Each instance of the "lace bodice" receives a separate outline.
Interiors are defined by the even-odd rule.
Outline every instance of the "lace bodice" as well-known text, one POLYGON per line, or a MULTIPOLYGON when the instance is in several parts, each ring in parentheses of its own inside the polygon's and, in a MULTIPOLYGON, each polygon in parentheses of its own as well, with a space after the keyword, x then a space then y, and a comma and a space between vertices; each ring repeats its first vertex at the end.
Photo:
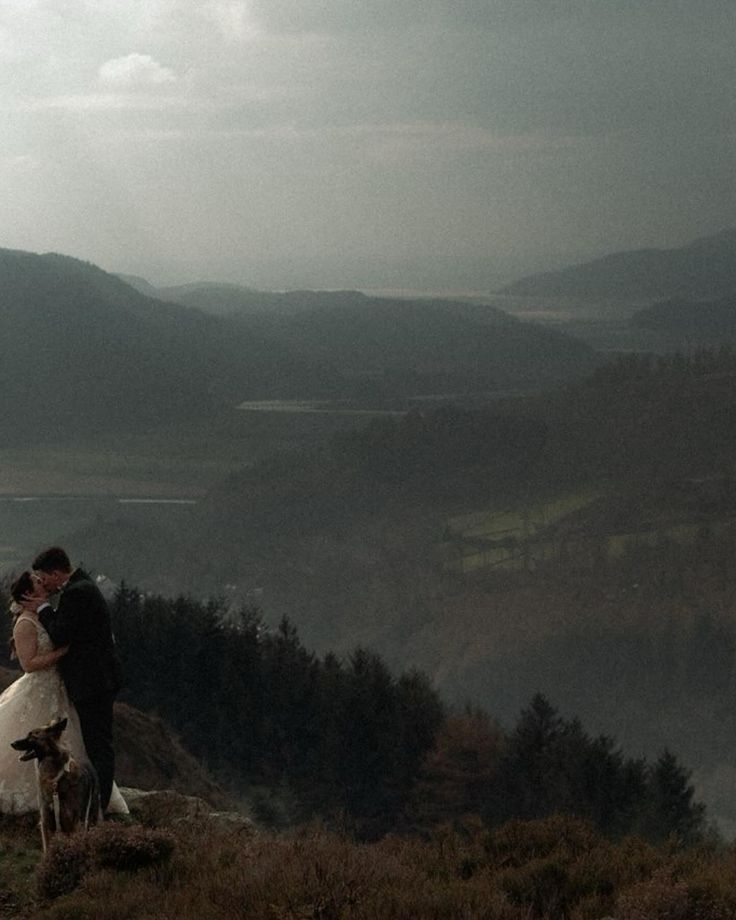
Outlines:
MULTIPOLYGON (((58 696, 58 690, 57 686, 59 682, 58 673, 55 666, 50 667, 23 674, 30 681, 38 688, 36 692, 44 693, 44 685, 48 685, 48 691, 58 696)), ((16 625, 23 621, 31 622, 36 629, 37 637, 37 653, 45 653, 53 650, 53 644, 45 628, 36 618, 22 614, 16 621, 16 625)))
POLYGON ((43 653, 52 650, 53 645, 49 636, 46 630, 37 618, 21 614, 16 620, 16 625, 24 621, 32 623, 36 630, 38 639, 38 651, 43 653))

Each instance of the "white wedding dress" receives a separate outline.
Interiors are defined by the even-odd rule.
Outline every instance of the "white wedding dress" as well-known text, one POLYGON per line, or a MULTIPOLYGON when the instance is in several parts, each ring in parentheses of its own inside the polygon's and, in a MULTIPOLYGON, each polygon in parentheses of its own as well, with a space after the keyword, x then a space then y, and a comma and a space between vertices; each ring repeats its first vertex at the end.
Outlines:
MULTIPOLYGON (((23 674, 0 695, 0 813, 19 814, 38 811, 35 761, 20 762, 18 752, 10 746, 11 742, 24 737, 31 730, 43 727, 59 717, 68 717, 68 724, 62 736, 62 742, 76 760, 84 762, 88 761, 76 711, 69 699, 64 685, 55 666, 23 674)), ((37 631, 39 652, 44 653, 54 648, 47 632, 36 618, 21 615, 16 622, 24 619, 34 624, 37 631)), ((127 814, 128 808, 118 788, 114 783, 108 813, 127 814)))

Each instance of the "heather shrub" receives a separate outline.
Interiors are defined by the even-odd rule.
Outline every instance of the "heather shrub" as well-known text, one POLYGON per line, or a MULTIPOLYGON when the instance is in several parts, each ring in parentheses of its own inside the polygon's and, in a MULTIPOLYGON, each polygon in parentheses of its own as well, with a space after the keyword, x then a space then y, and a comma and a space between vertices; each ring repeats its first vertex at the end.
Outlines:
POLYGON ((521 865, 531 859, 546 857, 553 853, 560 852, 570 857, 586 852, 600 843, 601 838, 590 823, 580 819, 564 815, 554 815, 548 818, 532 821, 512 820, 492 831, 488 836, 485 845, 486 853, 493 863, 505 865, 512 864, 521 865))
POLYGON ((633 836, 623 838, 615 847, 614 852, 620 862, 622 874, 620 879, 627 884, 632 884, 647 879, 662 867, 666 859, 666 853, 662 850, 638 837, 633 836))
POLYGON ((617 845, 599 834, 589 822, 570 816, 556 815, 542 820, 509 822, 487 835, 484 846, 490 868, 497 871, 493 883, 503 891, 510 903, 523 907, 529 917, 573 917, 577 920, 600 917, 613 912, 617 894, 622 887, 646 881, 660 867, 663 856, 661 852, 638 838, 626 838, 617 845))
POLYGON ((561 920, 565 917, 569 903, 569 873, 562 860, 550 857, 533 860, 522 866, 516 867, 503 873, 498 880, 499 885, 511 903, 524 908, 527 916, 542 918, 546 920, 561 920))
POLYGON ((732 857, 715 863, 711 860, 703 860, 690 874, 685 881, 687 888, 693 920, 732 920, 736 915, 736 866, 732 857))
POLYGON ((623 873, 623 868, 617 851, 608 842, 602 841, 600 845, 583 854, 568 867, 568 876, 566 884, 568 904, 577 907, 577 916, 598 918, 610 912, 615 899, 615 893, 623 873))
POLYGON ((37 885, 40 896, 46 899, 53 899, 74 890, 90 867, 90 854, 84 835, 79 834, 67 837, 58 836, 54 838, 45 857, 38 866, 37 875, 37 885))
POLYGON ((634 885, 622 893, 618 899, 616 914, 617 920, 694 920, 686 884, 682 881, 676 880, 668 869, 659 870, 647 880, 634 885))
POLYGON ((577 854, 569 867, 569 885, 576 901, 595 904, 609 912, 618 891, 624 887, 638 883, 647 879, 660 868, 664 857, 662 852, 638 838, 627 838, 617 844, 602 838, 595 845, 577 854))
POLYGON ((90 871, 98 869, 112 869, 120 871, 133 871, 147 867, 161 865, 169 860, 174 850, 174 838, 168 833, 136 827, 127 827, 111 824, 93 828, 86 833, 67 836, 56 836, 51 843, 47 854, 38 867, 37 874, 38 891, 42 898, 52 899, 73 891, 90 871))
POLYGON ((92 861, 95 867, 132 871, 166 862, 172 855, 174 848, 174 838, 167 832, 136 827, 125 827, 114 824, 93 829, 87 835, 87 844, 90 850, 92 861))
MULTIPOLYGON (((254 834, 214 825, 180 823, 165 834, 138 827, 104 826, 84 835, 58 840, 39 869, 45 900, 16 915, 46 920, 131 920, 148 917, 158 920, 231 920, 237 916, 269 920, 541 920, 727 920, 736 917, 736 854, 732 848, 675 849, 650 845, 631 837, 616 844, 594 833, 584 822, 559 817, 525 824, 516 822, 489 835, 486 831, 439 829, 429 838, 390 835, 371 845, 314 825, 289 832, 254 834)), ((15 894, 24 896, 20 883, 15 894)))

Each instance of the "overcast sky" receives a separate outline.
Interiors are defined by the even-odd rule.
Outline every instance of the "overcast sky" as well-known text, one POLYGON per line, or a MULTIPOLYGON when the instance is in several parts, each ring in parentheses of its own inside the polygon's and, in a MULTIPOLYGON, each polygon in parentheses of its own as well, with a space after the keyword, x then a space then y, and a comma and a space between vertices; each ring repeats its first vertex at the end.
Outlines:
POLYGON ((113 271, 134 272, 160 283, 210 278, 268 287, 396 287, 483 291, 502 278, 623 248, 670 246, 735 225, 736 3, 732 0, 148 0, 0 0, 0 246, 72 254, 113 271))

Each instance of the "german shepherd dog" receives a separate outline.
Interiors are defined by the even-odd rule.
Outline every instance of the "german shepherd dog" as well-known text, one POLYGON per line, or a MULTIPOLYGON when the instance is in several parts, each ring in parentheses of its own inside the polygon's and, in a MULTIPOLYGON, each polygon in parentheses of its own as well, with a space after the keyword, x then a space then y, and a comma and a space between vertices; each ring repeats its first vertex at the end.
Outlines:
POLYGON ((36 760, 37 774, 38 801, 43 852, 46 853, 51 835, 57 832, 71 833, 81 826, 85 828, 101 820, 99 785, 96 772, 90 764, 77 762, 66 749, 59 744, 59 740, 67 724, 67 718, 61 718, 43 728, 33 730, 24 738, 11 742, 12 748, 23 752, 20 761, 36 760))

